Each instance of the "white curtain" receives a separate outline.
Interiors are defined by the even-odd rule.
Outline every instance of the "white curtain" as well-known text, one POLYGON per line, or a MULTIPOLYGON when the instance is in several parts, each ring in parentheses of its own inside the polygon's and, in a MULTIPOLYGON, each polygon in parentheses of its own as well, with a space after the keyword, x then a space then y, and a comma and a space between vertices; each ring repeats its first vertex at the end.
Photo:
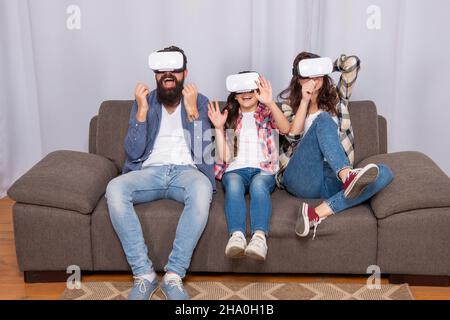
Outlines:
POLYGON ((38 94, 36 86, 36 76, 34 62, 33 45, 29 15, 30 12, 27 1, 0 0, 0 198, 5 197, 7 189, 11 183, 38 161, 42 155, 42 143, 40 125, 40 114, 38 94))
POLYGON ((1 113, 0 196, 22 174, 47 153, 60 149, 87 151, 89 119, 96 114, 101 101, 109 99, 131 99, 136 82, 143 81, 154 87, 153 73, 147 68, 147 57, 150 52, 172 44, 182 47, 188 55, 189 81, 195 82, 210 99, 226 99, 224 80, 228 74, 248 69, 259 71, 271 80, 276 95, 289 84, 292 62, 297 53, 306 50, 334 58, 343 53, 359 55, 362 62, 362 70, 352 100, 374 100, 380 113, 388 119, 389 151, 415 150, 426 153, 450 175, 450 106, 447 98, 448 76, 450 72, 450 44, 446 38, 450 28, 450 3, 446 0, 229 0, 151 0, 0 0, 0 49, 1 113), (80 29, 68 30, 67 23, 74 12, 67 9, 75 4, 80 10, 80 29))

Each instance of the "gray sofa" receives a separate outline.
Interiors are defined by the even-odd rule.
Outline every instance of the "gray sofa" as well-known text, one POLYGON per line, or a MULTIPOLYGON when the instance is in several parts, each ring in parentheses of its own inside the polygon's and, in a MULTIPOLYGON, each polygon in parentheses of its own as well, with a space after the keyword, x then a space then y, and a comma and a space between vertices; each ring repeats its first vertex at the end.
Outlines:
MULTIPOLYGON (((369 266, 378 264, 382 273, 389 276, 392 283, 410 282, 410 284, 449 285, 450 273, 450 178, 425 154, 415 152, 387 153, 387 124, 385 119, 377 114, 376 106, 370 100, 350 103, 350 112, 355 134, 355 160, 359 167, 371 162, 388 164, 396 177, 388 187, 368 202, 324 221, 318 229, 316 239, 301 239, 295 235, 294 228, 301 199, 296 198, 281 190, 276 190, 273 195, 273 212, 267 260, 263 263, 246 259, 232 260, 225 258, 224 249, 228 239, 224 211, 224 196, 220 182, 212 203, 208 224, 193 256, 190 272, 242 273, 324 274, 365 275, 369 266)), ((9 197, 16 201, 13 210, 13 216, 18 263, 26 282, 63 281, 67 277, 66 268, 70 265, 78 265, 83 272, 126 271, 130 270, 109 218, 104 192, 109 181, 118 175, 125 159, 124 143, 132 101, 106 101, 101 106, 98 114, 90 122, 89 153, 70 151, 57 151, 49 154, 15 182, 8 192, 9 197)), ((141 221, 150 256, 157 270, 161 271, 171 250, 178 218, 183 206, 169 199, 135 206, 141 221)), ((317 204, 320 200, 307 200, 317 204)))

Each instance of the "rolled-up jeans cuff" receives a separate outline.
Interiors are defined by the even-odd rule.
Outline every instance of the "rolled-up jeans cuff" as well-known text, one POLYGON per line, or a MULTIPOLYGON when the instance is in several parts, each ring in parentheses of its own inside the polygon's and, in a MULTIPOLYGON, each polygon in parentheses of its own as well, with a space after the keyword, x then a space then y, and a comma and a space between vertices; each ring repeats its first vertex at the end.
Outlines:
POLYGON ((174 273, 178 275, 181 279, 184 279, 186 275, 186 271, 184 269, 171 266, 169 266, 167 265, 164 269, 165 272, 168 273, 174 273))
POLYGON ((138 277, 145 275, 150 275, 154 273, 155 273, 154 268, 152 267, 148 268, 146 268, 142 271, 136 272, 138 273, 133 275, 133 276, 138 277))
POLYGON ((333 205, 330 201, 326 200, 325 203, 328 205, 332 212, 332 216, 333 214, 334 216, 336 211, 333 205))
POLYGON ((339 173, 344 170, 347 169, 352 169, 353 167, 349 165, 347 166, 346 166, 336 172, 336 176, 339 181, 343 182, 340 177, 339 178, 339 173))
POLYGON ((241 232, 245 237, 246 235, 246 231, 244 229, 240 228, 236 228, 229 230, 229 232, 228 232, 230 237, 236 232, 241 232))

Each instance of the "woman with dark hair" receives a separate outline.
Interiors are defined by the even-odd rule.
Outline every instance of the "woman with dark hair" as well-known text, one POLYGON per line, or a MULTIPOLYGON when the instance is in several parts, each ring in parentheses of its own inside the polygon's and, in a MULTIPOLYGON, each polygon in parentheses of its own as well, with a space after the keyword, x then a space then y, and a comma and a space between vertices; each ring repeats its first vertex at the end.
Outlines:
POLYGON ((230 258, 240 257, 244 255, 259 260, 265 260, 267 252, 266 238, 269 233, 269 226, 272 212, 271 195, 276 186, 275 175, 278 170, 279 154, 276 139, 278 131, 284 134, 289 132, 290 124, 274 101, 270 82, 262 77, 258 77, 257 89, 238 93, 232 92, 229 96, 223 114, 220 110, 218 103, 210 103, 208 115, 216 130, 216 149, 219 157, 216 167, 216 178, 222 181, 225 193, 225 212, 230 238, 225 249, 226 256, 230 258), (247 246, 246 238, 246 193, 250 193, 250 218, 252 239, 247 246))
POLYGON ((295 230, 297 235, 305 238, 314 227, 314 239, 317 227, 328 216, 339 213, 364 202, 386 187, 394 179, 390 169, 384 165, 369 164, 363 168, 353 169, 354 153, 354 138, 348 108, 349 100, 360 69, 359 57, 342 55, 334 62, 334 71, 342 72, 338 85, 334 86, 333 81, 328 75, 312 78, 303 78, 298 71, 299 62, 305 59, 319 58, 319 56, 308 52, 302 52, 294 60, 293 76, 289 87, 279 94, 279 99, 286 101, 281 108, 291 124, 290 131, 281 147, 280 168, 276 177, 278 186, 299 198, 315 198, 328 199, 315 208, 310 207, 306 202, 300 207, 295 230))

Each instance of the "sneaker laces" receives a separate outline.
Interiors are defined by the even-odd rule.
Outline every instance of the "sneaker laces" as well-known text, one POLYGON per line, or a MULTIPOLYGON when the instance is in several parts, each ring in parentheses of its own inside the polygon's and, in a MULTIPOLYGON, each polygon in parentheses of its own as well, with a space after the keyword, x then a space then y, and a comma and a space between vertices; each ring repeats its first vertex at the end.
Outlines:
POLYGON ((230 241, 235 242, 236 242, 242 239, 243 238, 241 234, 239 233, 233 233, 230 239, 230 241))
POLYGON ((362 169, 353 169, 347 174, 346 181, 345 179, 344 183, 349 180, 352 176, 356 177, 357 175, 361 170, 362 169))
POLYGON ((265 239, 261 238, 263 237, 258 236, 254 236, 251 240, 252 243, 258 247, 262 249, 265 249, 266 243, 265 239))
POLYGON ((178 277, 172 277, 167 279, 166 278, 166 282, 169 286, 173 287, 177 287, 178 288, 180 292, 184 292, 184 290, 183 286, 182 279, 178 277))
POLYGON ((136 286, 138 287, 140 292, 144 294, 145 294, 147 290, 145 282, 145 279, 142 277, 134 277, 134 286, 136 286))
POLYGON ((311 222, 313 227, 314 227, 313 234, 313 240, 314 240, 316 236, 316 232, 317 228, 321 223, 321 222, 325 219, 321 218, 318 220, 314 220, 311 222))

